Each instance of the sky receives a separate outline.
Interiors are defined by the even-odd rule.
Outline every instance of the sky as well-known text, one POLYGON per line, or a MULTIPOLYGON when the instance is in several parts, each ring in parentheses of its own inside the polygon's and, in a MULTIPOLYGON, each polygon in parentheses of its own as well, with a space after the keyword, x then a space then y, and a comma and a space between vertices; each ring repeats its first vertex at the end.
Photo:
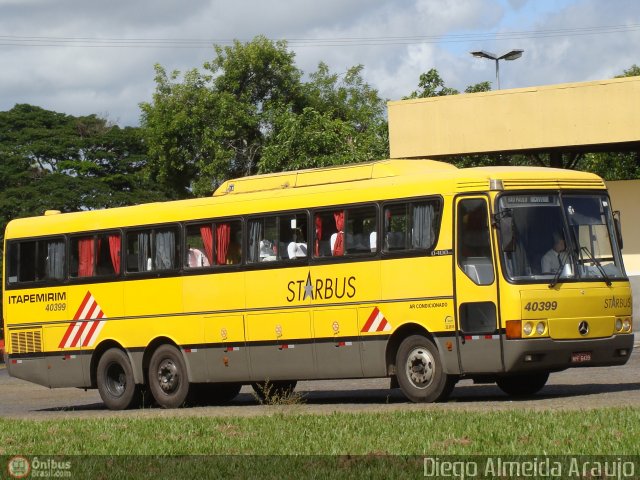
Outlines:
POLYGON ((183 2, 167 0, 111 0, 104 2, 81 0, 0 0, 0 111, 11 109, 15 104, 26 103, 73 115, 96 114, 122 126, 140 125, 140 103, 150 101, 155 87, 154 64, 159 63, 168 71, 199 68, 214 56, 213 43, 227 45, 235 39, 247 42, 257 35, 286 40, 295 53, 296 65, 307 74, 314 72, 319 62, 327 62, 332 72, 343 73, 351 66, 362 64, 364 78, 386 100, 398 100, 416 90, 420 74, 436 67, 447 86, 463 90, 469 85, 488 80, 496 90, 494 61, 472 57, 469 52, 482 49, 500 55, 516 48, 525 50, 519 60, 500 63, 500 82, 503 89, 613 78, 635 64, 640 65, 640 0, 235 0, 190 0, 183 2))

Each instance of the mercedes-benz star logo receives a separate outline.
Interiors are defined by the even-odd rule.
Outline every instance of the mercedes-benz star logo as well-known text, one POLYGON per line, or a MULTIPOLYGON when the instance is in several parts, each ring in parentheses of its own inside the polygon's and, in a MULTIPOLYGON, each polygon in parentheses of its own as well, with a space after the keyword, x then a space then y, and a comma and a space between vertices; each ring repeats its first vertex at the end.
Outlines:
POLYGON ((583 321, 579 323, 578 328, 578 332, 583 336, 587 335, 589 332, 589 326, 588 322, 584 321, 583 321))

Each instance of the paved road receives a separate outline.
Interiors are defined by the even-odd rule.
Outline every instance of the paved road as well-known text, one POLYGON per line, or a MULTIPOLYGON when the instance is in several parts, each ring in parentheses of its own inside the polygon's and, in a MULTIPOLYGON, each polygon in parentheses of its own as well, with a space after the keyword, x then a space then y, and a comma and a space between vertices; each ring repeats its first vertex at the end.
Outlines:
POLYGON ((50 389, 9 377, 5 369, 0 369, 0 417, 35 419, 66 418, 214 416, 245 416, 266 415, 282 411, 294 413, 330 413, 336 411, 342 412, 408 410, 468 410, 479 411, 517 409, 553 410, 561 409, 568 410, 605 407, 632 406, 640 407, 640 342, 638 338, 631 360, 623 367, 592 368, 574 369, 552 374, 546 387, 535 397, 523 400, 514 400, 506 396, 494 385, 475 385, 469 381, 459 382, 448 402, 437 404, 413 404, 408 402, 398 390, 388 390, 389 379, 299 382, 297 391, 301 398, 300 402, 293 405, 265 406, 258 403, 248 387, 244 387, 238 397, 228 406, 195 407, 173 410, 164 410, 157 407, 119 412, 106 410, 97 392, 77 389, 50 389))

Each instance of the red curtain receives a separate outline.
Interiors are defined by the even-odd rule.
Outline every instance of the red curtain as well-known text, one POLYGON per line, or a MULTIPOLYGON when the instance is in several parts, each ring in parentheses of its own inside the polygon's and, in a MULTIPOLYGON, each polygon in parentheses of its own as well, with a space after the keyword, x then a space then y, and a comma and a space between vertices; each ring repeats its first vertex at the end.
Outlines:
POLYGON ((119 234, 108 235, 108 240, 109 244, 111 261, 116 275, 120 274, 121 248, 121 238, 119 234))
POLYGON ((221 223, 216 226, 216 236, 217 258, 217 264, 222 265, 226 264, 227 256, 230 242, 231 232, 230 224, 226 223, 221 223))
POLYGON ((94 275, 94 239, 92 238, 82 238, 78 240, 78 257, 79 261, 78 272, 78 277, 89 277, 94 275))
POLYGON ((214 265, 213 258, 213 233, 211 225, 204 225, 200 227, 200 231, 204 246, 206 255, 210 265, 214 265))
POLYGON ((322 235, 322 218, 318 215, 316 215, 315 220, 316 233, 315 234, 315 255, 316 257, 320 256, 320 242, 322 235))
POLYGON ((344 211, 334 212, 334 217, 336 224, 337 233, 336 240, 334 245, 333 254, 335 256, 340 256, 344 255, 344 211))

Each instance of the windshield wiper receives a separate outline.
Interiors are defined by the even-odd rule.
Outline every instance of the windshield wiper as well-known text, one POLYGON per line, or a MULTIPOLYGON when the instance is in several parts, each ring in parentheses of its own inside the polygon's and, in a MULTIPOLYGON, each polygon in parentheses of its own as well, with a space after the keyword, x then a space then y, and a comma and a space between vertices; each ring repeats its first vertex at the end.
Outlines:
POLYGON ((585 252, 589 258, 592 263, 596 266, 602 275, 604 280, 607 286, 611 286, 613 284, 612 283, 610 279, 606 273, 600 262, 592 256, 591 252, 589 251, 587 247, 583 246, 580 249, 581 252, 585 252))
POLYGON ((560 266, 555 275, 552 282, 549 284, 549 288, 554 288, 559 282, 560 277, 563 271, 564 267, 567 262, 567 258, 570 256, 568 252, 565 251, 566 254, 564 256, 560 255, 560 266))

